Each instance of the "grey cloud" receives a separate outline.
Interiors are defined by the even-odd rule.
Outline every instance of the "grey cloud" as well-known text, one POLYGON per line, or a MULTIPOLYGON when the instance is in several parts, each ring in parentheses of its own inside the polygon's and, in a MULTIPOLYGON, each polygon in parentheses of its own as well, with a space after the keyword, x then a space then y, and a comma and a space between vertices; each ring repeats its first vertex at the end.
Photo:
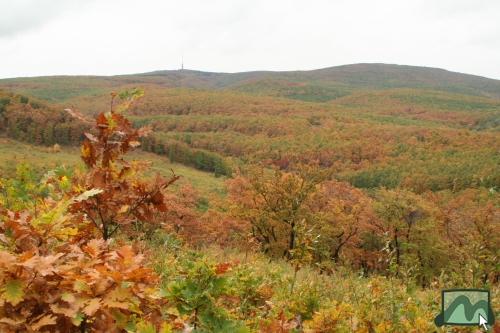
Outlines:
POLYGON ((11 37, 23 32, 37 28, 49 22, 66 11, 80 5, 84 5, 86 1, 80 0, 0 0, 0 13, 2 13, 2 18, 0 21, 0 37, 11 37))
POLYGON ((310 69, 359 62, 385 62, 436 67, 499 78, 500 0, 378 0, 126 0, 0 0, 0 47, 4 66, 0 66, 0 77, 59 74, 119 74, 179 67, 182 55, 187 68, 215 71, 226 71, 310 69))

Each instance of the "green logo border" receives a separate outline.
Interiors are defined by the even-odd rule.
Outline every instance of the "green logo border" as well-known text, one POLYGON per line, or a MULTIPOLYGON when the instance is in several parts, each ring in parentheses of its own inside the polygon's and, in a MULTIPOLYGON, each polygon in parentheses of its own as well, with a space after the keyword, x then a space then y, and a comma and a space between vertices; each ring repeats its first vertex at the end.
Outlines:
POLYGON ((488 296, 488 314, 487 323, 489 326, 493 326, 495 322, 495 317, 491 306, 490 289, 477 289, 473 288, 469 289, 461 288, 456 289, 443 289, 441 292, 441 313, 437 315, 434 321, 436 326, 440 327, 445 325, 448 326, 478 326, 478 323, 444 323, 444 296, 446 292, 486 292, 488 296))

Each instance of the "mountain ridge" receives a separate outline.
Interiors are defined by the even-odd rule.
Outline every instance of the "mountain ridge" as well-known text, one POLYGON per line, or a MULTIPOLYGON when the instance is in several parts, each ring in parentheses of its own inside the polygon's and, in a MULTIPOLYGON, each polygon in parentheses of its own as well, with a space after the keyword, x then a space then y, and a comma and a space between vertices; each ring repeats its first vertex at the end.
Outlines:
MULTIPOLYGON (((496 81, 500 81, 500 79, 491 78, 486 76, 469 73, 450 70, 441 67, 423 66, 375 62, 372 63, 368 62, 363 62, 361 63, 355 63, 310 69, 298 70, 254 70, 230 72, 218 71, 209 71, 194 69, 163 69, 145 72, 110 75, 87 75, 90 76, 98 76, 111 77, 120 76, 143 75, 156 75, 168 73, 185 72, 226 75, 260 73, 261 74, 270 74, 303 73, 324 71, 333 69, 352 68, 364 66, 388 66, 402 68, 427 69, 440 71, 462 75, 471 76, 484 79, 496 81)), ((73 75, 76 76, 87 76, 85 75, 73 75)))
POLYGON ((262 95, 283 97, 315 102, 325 102, 363 90, 384 90, 396 88, 424 89, 484 97, 500 100, 500 80, 474 75, 455 72, 439 68, 377 63, 359 63, 311 70, 289 71, 254 71, 230 73, 220 72, 208 72, 188 69, 162 70, 142 73, 107 76, 50 76, 4 79, 0 79, 0 88, 17 91, 57 102, 76 94, 116 89, 124 85, 150 85, 166 88, 180 87, 185 88, 225 90, 234 90, 247 93, 262 95), (71 88, 69 95, 64 92, 71 88))

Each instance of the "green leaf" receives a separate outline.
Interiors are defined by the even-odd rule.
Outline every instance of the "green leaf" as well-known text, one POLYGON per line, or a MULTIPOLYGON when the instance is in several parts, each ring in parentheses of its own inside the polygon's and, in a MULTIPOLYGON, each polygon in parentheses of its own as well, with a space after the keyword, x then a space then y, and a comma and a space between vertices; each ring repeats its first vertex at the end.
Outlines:
POLYGON ((62 293, 61 298, 62 300, 67 302, 69 303, 73 303, 75 300, 75 296, 72 294, 67 292, 63 292, 65 293, 62 293))
POLYGON ((67 176, 63 176, 60 181, 59 184, 59 185, 64 191, 68 191, 71 187, 71 182, 70 180, 67 176))
POLYGON ((14 306, 21 302, 23 300, 24 292, 22 282, 19 280, 9 280, 5 285, 4 289, 3 298, 8 302, 14 306))
POLYGON ((65 200, 61 201, 53 208, 44 213, 37 218, 32 221, 32 225, 36 227, 41 225, 48 224, 54 224, 64 219, 66 210, 71 202, 71 200, 65 200))
POLYGON ((72 323, 76 326, 79 326, 84 319, 85 319, 85 317, 83 313, 78 313, 75 318, 72 319, 72 323))
POLYGON ((89 285, 83 281, 79 280, 77 280, 74 282, 73 289, 74 291, 79 292, 89 291, 90 289, 89 285))
POLYGON ((127 327, 128 321, 128 317, 124 314, 118 310, 114 309, 112 311, 112 315, 115 321, 118 328, 122 329, 127 327))

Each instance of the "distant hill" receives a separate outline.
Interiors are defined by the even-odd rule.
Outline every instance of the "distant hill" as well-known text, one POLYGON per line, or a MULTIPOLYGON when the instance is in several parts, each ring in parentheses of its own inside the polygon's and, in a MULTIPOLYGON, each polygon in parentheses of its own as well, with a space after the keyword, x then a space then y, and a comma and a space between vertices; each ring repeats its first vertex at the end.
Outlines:
POLYGON ((285 71, 281 72, 263 71, 232 73, 217 73, 187 70, 169 70, 127 75, 109 76, 63 76, 5 79, 0 81, 0 86, 18 93, 23 93, 54 102, 59 102, 82 95, 88 96, 97 95, 114 88, 131 85, 166 87, 182 87, 202 89, 232 90, 259 95, 274 96, 311 101, 325 102, 363 90, 380 90, 398 88, 407 88, 431 90, 500 99, 500 80, 448 71, 444 69, 386 64, 354 64, 307 71, 285 71))

